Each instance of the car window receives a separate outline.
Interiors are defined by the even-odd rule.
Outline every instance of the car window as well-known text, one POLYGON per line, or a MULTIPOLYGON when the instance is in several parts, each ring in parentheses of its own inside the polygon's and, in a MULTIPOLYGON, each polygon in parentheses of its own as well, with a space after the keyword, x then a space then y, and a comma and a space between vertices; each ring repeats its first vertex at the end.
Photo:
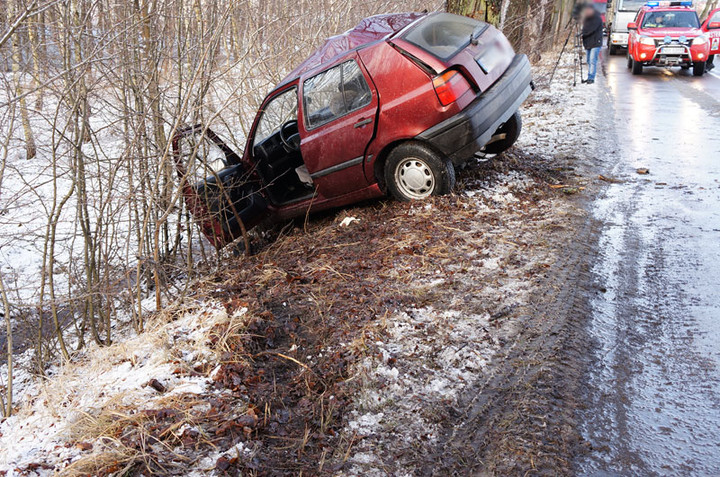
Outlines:
POLYGON ((282 125, 291 120, 297 120, 297 95, 296 88, 292 88, 287 91, 282 93, 270 101, 265 107, 257 127, 253 145, 257 145, 270 136, 278 131, 282 125))
POLYGON ((642 25, 643 28, 699 28, 699 21, 696 13, 692 11, 664 11, 656 12, 650 11, 645 14, 642 25))
POLYGON ((646 0, 620 0, 620 3, 618 5, 618 11, 636 11, 645 6, 646 0))
POLYGON ((487 25, 471 18, 444 13, 431 16, 423 20, 404 35, 403 39, 415 45, 442 60, 446 60, 452 57, 468 44, 474 31, 487 25))
POLYGON ((372 99, 371 91, 358 65, 353 59, 327 70, 305 81, 303 85, 303 98, 307 124, 308 128, 313 128, 331 121, 370 103, 372 99))
POLYGON ((720 11, 718 11, 711 17, 708 23, 716 23, 716 22, 720 23, 720 11))

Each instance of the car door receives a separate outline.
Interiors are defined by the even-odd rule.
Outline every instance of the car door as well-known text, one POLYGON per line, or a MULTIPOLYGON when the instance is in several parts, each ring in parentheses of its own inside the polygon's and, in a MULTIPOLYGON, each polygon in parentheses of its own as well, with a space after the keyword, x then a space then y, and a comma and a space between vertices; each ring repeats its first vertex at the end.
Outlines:
POLYGON ((711 12, 701 28, 707 35, 710 42, 710 55, 716 55, 720 54, 720 8, 711 12))
POLYGON ((343 61, 302 81, 302 118, 300 130, 302 156, 312 179, 322 197, 328 199, 366 187, 369 183, 364 173, 363 163, 367 147, 374 135, 378 104, 378 96, 370 78, 356 54, 343 61))
POLYGON ((189 211, 205 236, 216 248, 220 248, 241 237, 243 227, 247 230, 258 224, 268 213, 266 200, 256 180, 240 157, 216 134, 211 130, 198 125, 182 129, 174 137, 172 143, 175 162, 181 190, 189 211))

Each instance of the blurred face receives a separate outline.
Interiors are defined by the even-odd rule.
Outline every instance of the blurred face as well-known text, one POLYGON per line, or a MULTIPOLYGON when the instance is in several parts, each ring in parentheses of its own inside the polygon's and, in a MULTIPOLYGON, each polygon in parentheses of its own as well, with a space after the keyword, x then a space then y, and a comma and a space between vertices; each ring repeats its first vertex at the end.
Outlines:
POLYGON ((657 24, 662 23, 664 17, 661 15, 657 16, 656 15, 655 22, 657 24))
POLYGON ((595 13, 595 8, 589 5, 585 7, 584 12, 584 17, 587 18, 588 18, 594 15, 595 13))

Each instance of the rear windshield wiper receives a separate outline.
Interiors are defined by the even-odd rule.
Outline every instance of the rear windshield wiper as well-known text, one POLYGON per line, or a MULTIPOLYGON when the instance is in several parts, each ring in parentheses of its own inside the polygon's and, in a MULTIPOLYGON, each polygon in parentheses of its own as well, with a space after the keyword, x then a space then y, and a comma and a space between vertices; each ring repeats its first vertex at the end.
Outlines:
POLYGON ((489 24, 485 23, 480 23, 473 31, 470 36, 470 42, 473 46, 478 44, 478 39, 485 31, 489 26, 489 24))

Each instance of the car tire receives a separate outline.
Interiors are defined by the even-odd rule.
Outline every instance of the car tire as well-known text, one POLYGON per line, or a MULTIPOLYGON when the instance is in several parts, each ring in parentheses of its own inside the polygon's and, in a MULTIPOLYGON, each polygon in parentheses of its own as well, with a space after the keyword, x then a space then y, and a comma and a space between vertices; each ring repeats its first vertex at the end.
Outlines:
POLYGON ((632 59, 632 74, 635 75, 641 75, 643 71, 643 67, 642 63, 632 59))
POLYGON ((705 72, 706 67, 706 63, 704 62, 695 62, 693 65, 693 76, 697 76, 698 77, 702 76, 705 72))
POLYGON ((609 48, 609 55, 613 56, 617 54, 617 47, 614 45, 610 45, 609 48))
POLYGON ((387 159, 384 172, 387 189, 391 196, 400 201, 422 200, 432 196, 444 195, 451 192, 455 184, 455 168, 450 160, 441 156, 425 144, 414 142, 409 142, 401 145, 392 150, 387 159))
POLYGON ((627 68, 630 69, 632 68, 632 58, 628 51, 627 60, 627 68))
POLYGON ((682 64, 681 67, 682 70, 689 70, 691 66, 692 65, 686 64, 682 64))
POLYGON ((494 134, 506 134, 505 138, 487 145, 482 152, 489 154, 499 154, 510 148, 516 141, 520 135, 522 128, 522 119, 519 111, 516 111, 494 134))

